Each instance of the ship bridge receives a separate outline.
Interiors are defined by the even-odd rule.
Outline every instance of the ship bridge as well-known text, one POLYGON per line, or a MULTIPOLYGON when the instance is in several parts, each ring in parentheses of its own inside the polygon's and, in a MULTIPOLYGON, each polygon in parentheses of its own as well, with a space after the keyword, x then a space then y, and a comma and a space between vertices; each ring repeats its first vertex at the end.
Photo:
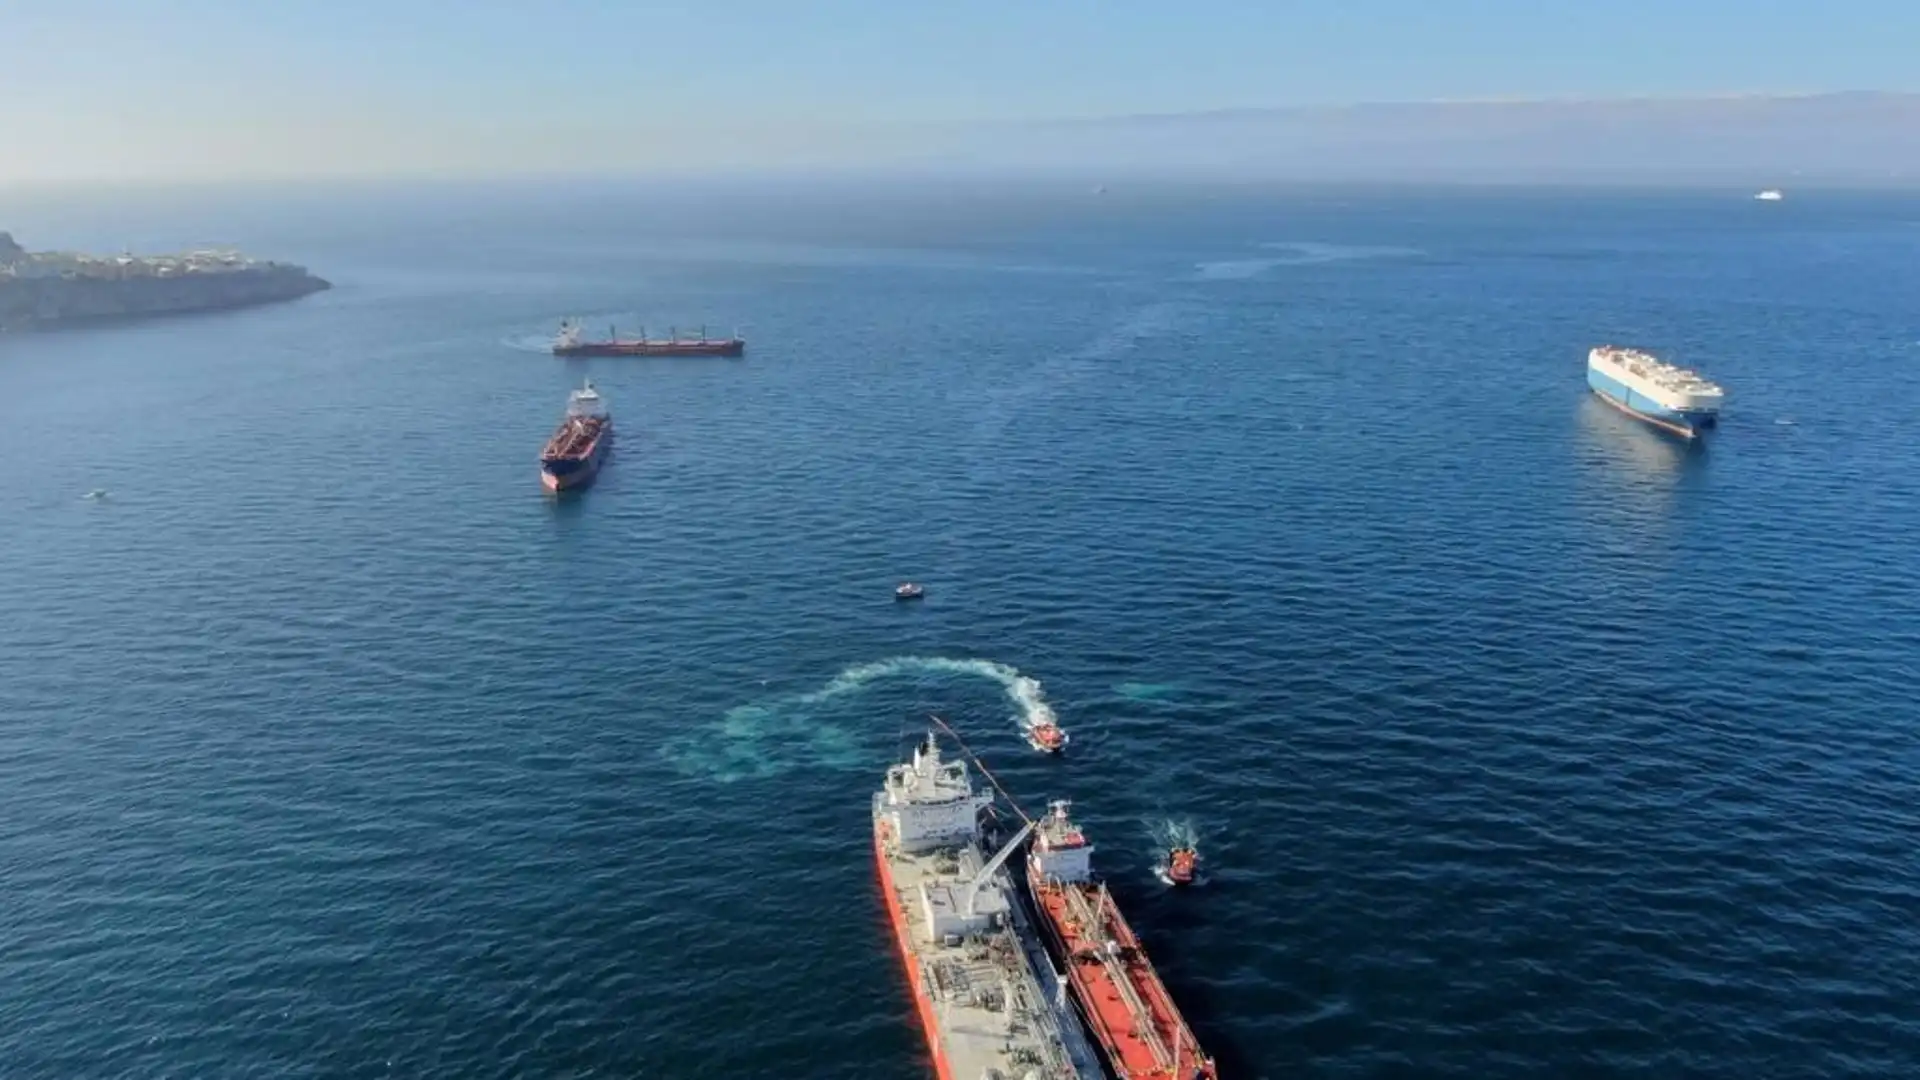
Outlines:
POLYGON ((918 852, 975 841, 979 834, 979 812, 993 802, 990 794, 976 794, 965 761, 944 762, 935 738, 930 734, 926 743, 915 750, 911 763, 890 767, 883 789, 874 796, 874 814, 889 823, 891 836, 902 852, 918 852))

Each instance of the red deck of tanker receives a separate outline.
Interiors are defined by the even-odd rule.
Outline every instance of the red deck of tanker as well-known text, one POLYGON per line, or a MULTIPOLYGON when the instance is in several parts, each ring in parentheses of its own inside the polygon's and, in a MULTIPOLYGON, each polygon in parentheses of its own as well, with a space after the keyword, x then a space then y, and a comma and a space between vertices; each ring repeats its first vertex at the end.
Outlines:
POLYGON ((542 452, 542 458, 549 461, 584 458, 590 454, 606 423, 603 417, 568 417, 550 438, 542 452))
POLYGON ((1037 830, 1028 866, 1030 889, 1052 941, 1067 965, 1072 990, 1094 1040, 1102 1048, 1115 1075, 1122 1080, 1213 1080, 1217 1075, 1213 1061, 1205 1056, 1133 931, 1103 885, 1092 879, 1088 857, 1092 848, 1066 816, 1066 803, 1058 803, 1037 830))
POLYGON ((541 456, 543 486, 554 491, 583 486, 592 481, 607 454, 612 436, 611 418, 604 401, 589 382, 570 396, 567 415, 543 448, 541 456))

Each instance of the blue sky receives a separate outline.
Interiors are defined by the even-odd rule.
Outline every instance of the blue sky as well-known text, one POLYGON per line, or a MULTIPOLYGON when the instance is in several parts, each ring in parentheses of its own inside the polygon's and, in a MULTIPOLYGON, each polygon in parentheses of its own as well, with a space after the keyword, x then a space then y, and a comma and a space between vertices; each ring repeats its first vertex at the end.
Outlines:
POLYGON ((965 0, 921 4, 872 0, 705 0, 695 3, 469 0, 432 5, 411 0, 0 0, 0 178, 251 170, 497 169, 590 143, 639 165, 665 145, 771 163, 798 154, 823 159, 914 130, 955 123, 1373 101, 1622 97, 1920 89, 1920 3, 1870 0, 1812 3, 1771 0, 1621 0, 1584 4, 1513 0, 1184 0, 1154 4, 1081 0, 965 0))

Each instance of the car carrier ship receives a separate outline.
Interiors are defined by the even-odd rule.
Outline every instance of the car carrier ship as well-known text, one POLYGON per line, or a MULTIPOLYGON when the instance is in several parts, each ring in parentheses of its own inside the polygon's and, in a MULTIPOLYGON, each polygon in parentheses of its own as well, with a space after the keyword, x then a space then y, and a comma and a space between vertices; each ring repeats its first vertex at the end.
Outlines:
POLYGON ((884 903, 939 1080, 1102 1080, 1101 1068, 1034 925, 1020 902, 1006 865, 1036 826, 1029 822, 990 853, 982 819, 994 796, 976 792, 965 761, 945 762, 932 732, 907 763, 890 766, 883 787, 872 799, 875 860, 884 903))
POLYGON ((1663 361, 1640 349, 1607 345, 1592 349, 1589 354, 1588 385, 1601 399, 1632 416, 1689 440, 1716 426, 1725 390, 1693 371, 1663 361))

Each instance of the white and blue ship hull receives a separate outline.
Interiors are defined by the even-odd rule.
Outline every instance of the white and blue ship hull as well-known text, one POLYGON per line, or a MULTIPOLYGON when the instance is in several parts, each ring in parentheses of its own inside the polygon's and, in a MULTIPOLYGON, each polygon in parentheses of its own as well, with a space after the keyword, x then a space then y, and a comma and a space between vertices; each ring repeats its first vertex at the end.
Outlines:
POLYGON ((1588 382, 1591 389, 1604 400, 1627 414, 1685 438, 1695 438, 1716 425, 1718 410, 1683 410, 1669 408, 1638 392, 1616 379, 1590 368, 1588 372, 1588 382))
POLYGON ((1587 377, 1590 389, 1603 400, 1631 416, 1683 438, 1695 439, 1716 426, 1722 392, 1719 387, 1637 351, 1605 347, 1595 350, 1589 361, 1587 377))

